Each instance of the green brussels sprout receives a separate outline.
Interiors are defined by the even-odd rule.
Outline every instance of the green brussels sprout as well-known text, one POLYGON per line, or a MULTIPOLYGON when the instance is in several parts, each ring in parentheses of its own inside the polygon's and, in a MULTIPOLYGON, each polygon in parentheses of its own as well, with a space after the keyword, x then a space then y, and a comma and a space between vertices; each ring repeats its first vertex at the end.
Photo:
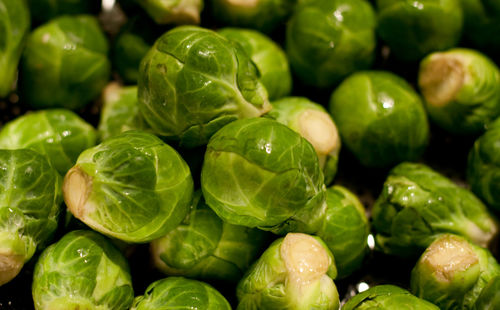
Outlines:
POLYGON ((486 125, 500 115, 500 70, 492 61, 478 51, 467 49, 458 48, 443 52, 432 53, 421 62, 418 80, 419 86, 425 99, 426 107, 431 118, 436 124, 453 133, 460 134, 477 134, 484 131, 486 125))
POLYGON ((201 185, 206 202, 223 220, 231 224, 270 230, 276 233, 284 233, 292 231, 311 233, 317 231, 321 218, 319 214, 324 210, 325 188, 317 156, 311 144, 297 133, 280 123, 269 118, 255 118, 235 121, 222 128, 209 140, 201 173, 201 185))
POLYGON ((57 171, 50 166, 45 157, 31 150, 25 149, 17 150, 0 150, 0 286, 10 281, 19 273, 23 266, 34 254, 37 248, 44 247, 56 230, 62 197, 61 192, 61 178, 57 171))
POLYGON ((135 0, 149 15, 157 24, 200 24, 200 14, 203 8, 203 0, 135 0))
POLYGON ((318 156, 319 162, 325 178, 325 184, 330 184, 333 180, 336 174, 341 143, 337 128, 331 117, 324 108, 320 105, 311 101, 304 97, 287 97, 272 103, 273 109, 266 115, 286 125, 298 133, 312 144, 318 156))
POLYGON ((486 310, 492 310, 500 308, 500 275, 497 275, 487 283, 485 287, 482 289, 480 294, 475 303, 475 309, 486 310))
POLYGON ((489 206, 496 210, 500 210, 500 143, 500 118, 488 125, 488 130, 478 139, 477 139, 469 153, 467 169, 467 180, 471 187, 471 190, 489 206))
POLYGON ((338 272, 338 278, 345 278, 361 267, 364 258, 369 250, 367 240, 370 230, 364 207, 355 195, 345 188, 340 186, 334 186, 326 190, 326 202, 327 206, 325 214, 324 223, 321 227, 315 234, 322 239, 334 255, 338 272))
POLYGON ((242 226, 233 225, 222 221, 205 203, 201 195, 201 190, 195 194, 190 212, 181 224, 162 238, 155 240, 151 243, 151 252, 156 267, 168 275, 179 275, 206 280, 219 280, 229 282, 237 282, 260 253, 267 240, 267 232, 242 226))
POLYGON ((0 148, 9 149, 30 148, 46 156, 51 165, 63 176, 75 163, 80 153, 86 149, 95 145, 96 141, 96 132, 94 128, 72 111, 61 109, 51 109, 36 112, 32 112, 21 116, 5 125, 0 131, 0 148))
POLYGON ((377 30, 379 35, 389 46, 391 50, 397 58, 406 61, 417 61, 426 55, 431 52, 443 50, 456 46, 460 39, 463 25, 463 14, 460 0, 418 0, 414 1, 398 0, 377 0, 378 16, 378 25, 377 30))
POLYGON ((417 296, 433 303, 443 310, 454 309, 474 309, 474 305, 480 296, 481 292, 492 279, 500 275, 500 266, 489 251, 471 243, 461 236, 445 234, 434 241, 424 252, 415 266, 411 273, 411 290, 417 296))
POLYGON ((490 52, 493 56, 500 51, 500 38, 497 33, 500 33, 500 2, 496 0, 461 0, 464 16, 464 37, 474 46, 484 51, 490 52))
POLYGON ((187 214, 193 191, 193 182, 188 166, 175 150, 153 135, 138 131, 128 131, 119 135, 111 137, 95 147, 85 150, 78 158, 76 165, 68 171, 64 179, 63 190, 64 199, 68 208, 75 217, 94 229, 108 236, 128 242, 138 243, 151 241, 164 235, 177 226, 187 214))
POLYGON ((109 240, 95 232, 83 230, 77 230, 68 233, 57 242, 46 249, 40 257, 35 266, 32 288, 33 299, 37 310, 46 309, 54 310, 65 309, 129 309, 133 301, 134 296, 128 264, 124 257, 109 240))
POLYGON ((28 0, 28 2, 34 23, 38 24, 46 22, 58 16, 63 15, 90 14, 97 14, 101 5, 102 0, 28 0))
POLYGON ((429 137, 429 127, 427 117, 420 97, 405 80, 389 72, 377 71, 357 72, 348 78, 332 93, 329 109, 339 129, 343 142, 364 166, 375 167, 389 167, 404 161, 410 161, 418 159, 424 151, 428 143, 429 137))
POLYGON ((383 310, 398 310, 402 309, 409 310, 439 310, 439 308, 433 304, 425 300, 416 297, 406 290, 393 285, 378 285, 380 286, 375 286, 363 292, 356 295, 345 304, 342 308, 342 310, 374 310, 378 309, 383 310))
POLYGON ((17 77, 17 73, 18 65, 26 39, 30 29, 30 12, 25 0, 0 0, 0 88, 0 98, 5 97, 9 94, 17 77))
POLYGON ((373 227, 376 231, 376 242, 383 252, 401 256, 418 255, 442 233, 451 233, 463 236, 480 246, 487 247, 498 233, 498 223, 478 198, 466 189, 460 187, 442 175, 422 164, 408 163, 403 163, 392 169, 384 184, 383 191, 375 203, 372 212, 373 227))
POLYGON ((147 16, 137 15, 129 19, 127 23, 121 28, 112 45, 112 61, 121 78, 127 83, 132 84, 137 84, 139 73, 140 62, 147 53, 157 38, 161 36, 163 29, 157 26, 147 16))
POLYGON ((137 102, 137 86, 132 86, 124 87, 115 82, 112 82, 104 89, 102 99, 103 104, 98 127, 98 133, 101 141, 129 130, 139 129, 143 129, 144 127, 143 121, 139 112, 139 108, 137 102))
POLYGON ((375 32, 376 21, 373 9, 368 1, 362 0, 309 0, 300 2, 288 23, 286 33, 286 51, 293 71, 304 84, 320 88, 328 88, 337 84, 347 76, 356 71, 370 68, 373 61, 376 43, 375 32))
POLYGON ((247 272, 237 285, 238 310, 255 309, 288 309, 293 310, 318 309, 339 309, 339 296, 333 280, 337 273, 334 258, 328 248, 320 238, 300 233, 289 233, 284 238, 280 238, 271 244, 258 260, 247 272))
POLYGON ((108 81, 110 73, 110 63, 107 57, 108 47, 107 41, 95 17, 84 15, 76 16, 62 16, 38 27, 30 34, 23 54, 20 79, 21 94, 23 99, 33 108, 42 108, 61 107, 74 110, 81 108, 97 97, 108 81))
POLYGON ((214 20, 225 26, 232 26, 256 29, 265 33, 271 33, 284 24, 296 5, 297 0, 211 0, 212 16, 214 20))
POLYGON ((231 310, 231 307, 226 299, 215 289, 211 286, 205 283, 199 281, 187 279, 180 277, 169 277, 152 283, 146 290, 145 295, 136 297, 132 306, 131 310, 163 310, 186 309, 211 310, 231 310))
POLYGON ((221 35, 240 44, 250 57, 257 67, 260 74, 260 78, 266 89, 270 100, 278 99, 290 94, 292 86, 292 77, 289 66, 288 60, 285 53, 280 46, 265 35, 259 32, 253 30, 234 28, 224 28, 218 31, 221 35))
POLYGON ((146 122, 156 134, 172 139, 180 140, 180 144, 187 147, 192 147, 206 144, 208 140, 215 132, 228 123, 241 118, 259 117, 271 108, 264 86, 259 82, 257 69, 240 45, 226 39, 213 31, 193 26, 182 26, 173 29, 158 39, 141 63, 138 85, 139 108, 146 122))

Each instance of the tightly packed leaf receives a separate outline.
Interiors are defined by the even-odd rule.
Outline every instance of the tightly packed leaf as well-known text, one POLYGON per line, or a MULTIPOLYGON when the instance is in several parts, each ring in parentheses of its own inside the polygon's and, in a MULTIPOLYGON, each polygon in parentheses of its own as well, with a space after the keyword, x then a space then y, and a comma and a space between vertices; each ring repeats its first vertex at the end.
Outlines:
POLYGON ((475 306, 476 302, 482 303, 487 300, 493 301, 490 294, 493 293, 491 284, 495 288, 495 283, 500 275, 500 266, 489 251, 471 243, 462 237, 454 235, 445 234, 433 242, 426 250, 420 258, 411 274, 411 289, 414 294, 433 303, 443 310, 454 309, 498 309, 494 306, 483 308, 475 306), (487 292, 479 298, 485 287, 489 287, 487 292))
POLYGON ((181 26, 173 29, 158 39, 141 63, 138 85, 138 95, 140 111, 148 125, 152 128, 153 132, 169 139, 179 140, 182 145, 190 147, 206 144, 208 140, 215 132, 228 123, 238 119, 257 117, 271 109, 266 90, 260 81, 257 69, 251 60, 239 45, 210 30, 192 26, 181 26))
POLYGON ((500 33, 500 2, 493 0, 461 0, 464 14, 464 36, 473 46, 493 55, 500 51, 500 38, 497 33, 500 33))
POLYGON ((6 124, 0 131, 0 149, 9 149, 30 148, 44 155, 53 167, 63 176, 75 163, 78 157, 82 151, 95 145, 96 141, 96 132, 94 128, 72 111, 61 109, 51 109, 26 114, 6 124))
POLYGON ((267 91, 270 100, 275 100, 281 98, 290 94, 292 86, 292 77, 289 66, 288 60, 285 53, 282 48, 269 37, 257 31, 247 29, 233 28, 223 28, 217 32, 232 41, 239 43, 244 50, 250 57, 257 67, 260 75, 260 79, 267 91))
POLYGON ((56 18, 36 28, 29 36, 22 58, 20 80, 20 94, 29 106, 36 109, 44 108, 59 107, 76 110, 86 105, 97 97, 108 81, 110 74, 110 62, 107 57, 108 45, 106 38, 100 27, 96 18, 89 15, 79 15, 75 16, 64 16, 56 18))
POLYGON ((418 80, 419 86, 425 99, 426 107, 431 118, 436 124, 453 133, 462 134, 477 134, 483 132, 490 122, 500 115, 500 71, 494 62, 479 52, 473 50, 460 48, 462 49, 452 49, 448 51, 431 54, 421 62, 418 80))
POLYGON ((231 307, 226 299, 215 289, 211 286, 205 283, 199 281, 187 279, 179 277, 171 277, 154 282, 150 285, 143 296, 136 297, 132 306, 131 310, 164 310, 187 309, 210 310, 231 310, 231 307))
POLYGON ((372 167, 390 167, 404 161, 412 161, 418 159, 422 154, 427 146, 429 138, 429 127, 426 114, 420 97, 405 80, 389 72, 379 71, 362 71, 354 74, 344 80, 341 84, 332 94, 330 101, 329 110, 333 117, 341 135, 342 141, 356 157, 362 165, 372 167))
POLYGON ((114 246, 109 240, 94 231, 76 230, 67 234, 56 243, 47 248, 40 257, 35 267, 32 289, 33 299, 37 310, 45 309, 50 310, 76 309, 123 310, 128 309, 132 303, 134 296, 128 264, 126 259, 114 246))
POLYGON ((45 157, 31 150, 25 149, 18 150, 0 150, 0 286, 8 282, 16 276, 24 265, 34 254, 37 249, 45 246, 57 229, 58 217, 62 200, 61 189, 61 178, 55 169, 51 167, 45 157))
POLYGON ((0 88, 0 98, 6 97, 10 92, 17 77, 17 68, 28 33, 30 29, 30 12, 25 0, 0 0, 0 88))
POLYGON ((184 218, 188 212, 193 192, 193 182, 189 168, 177 152, 154 135, 138 131, 129 131, 108 139, 98 145, 83 152, 79 157, 76 164, 65 176, 63 188, 64 199, 69 209, 74 216, 92 228, 108 236, 128 242, 149 242, 162 236, 177 226, 184 218))
POLYGON ((334 257, 320 238, 298 233, 289 233, 284 238, 280 238, 273 242, 270 246, 248 271, 237 286, 238 310, 255 309, 269 310, 276 309, 304 310, 309 309, 339 309, 339 296, 333 280, 337 274, 334 257))
POLYGON ((477 139, 469 153, 467 172, 467 180, 470 185, 473 192, 484 201, 487 205, 496 210, 500 210, 500 122, 500 118, 489 126, 487 131, 478 139, 477 139))
POLYGON ((386 253, 402 256, 418 255, 437 238, 444 233, 452 233, 466 237, 476 244, 484 247, 488 247, 498 233, 498 222, 488 211, 485 205, 468 190, 460 187, 442 175, 422 164, 403 163, 392 169, 384 184, 383 190, 372 210, 373 225, 376 231, 376 241, 379 248, 386 253))
POLYGON ((286 51, 293 71, 304 84, 320 88, 328 88, 337 84, 350 74, 358 70, 369 69, 374 59, 374 52, 376 43, 375 32, 376 21, 373 9, 368 1, 364 0, 309 0, 307 1, 300 1, 287 24, 286 37, 286 51))
POLYGON ((399 287, 392 285, 378 285, 380 286, 375 286, 363 292, 358 294, 348 301, 342 308, 344 310, 398 310, 402 309, 409 310, 439 310, 439 308, 433 304, 424 300, 420 299, 409 292, 399 287))
POLYGON ((379 35, 389 46, 392 52, 399 58, 406 61, 417 61, 426 55, 431 52, 448 49, 457 45, 461 36, 463 24, 463 14, 460 0, 418 0, 414 1, 398 0, 376 0, 378 17, 377 15, 378 24, 377 31, 379 35))
POLYGON ((274 119, 288 126, 310 142, 316 151, 325 179, 325 184, 330 184, 335 176, 337 171, 338 160, 341 144, 337 128, 331 117, 324 108, 320 105, 311 101, 304 97, 286 97, 272 103, 273 109, 265 115, 274 119))
POLYGON ((180 225, 163 237, 151 242, 151 253, 156 267, 168 275, 180 275, 203 280, 217 280, 236 283, 261 252, 267 240, 267 233, 257 229, 229 224, 221 220, 205 203, 200 191, 195 194, 190 212, 180 225))
POLYGON ((311 144, 297 133, 277 121, 265 118, 254 118, 232 122, 221 129, 210 139, 203 164, 201 179, 203 194, 208 205, 225 221, 232 224, 258 228, 284 234, 289 231, 312 232, 317 230, 321 219, 319 215, 324 210, 325 188, 317 156, 311 144))

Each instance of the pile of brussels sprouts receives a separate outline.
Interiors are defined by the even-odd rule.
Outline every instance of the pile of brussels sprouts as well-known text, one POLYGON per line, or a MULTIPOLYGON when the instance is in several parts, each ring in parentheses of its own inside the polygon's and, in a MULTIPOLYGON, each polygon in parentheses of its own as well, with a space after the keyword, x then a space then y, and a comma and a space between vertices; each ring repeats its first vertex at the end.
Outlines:
POLYGON ((14 309, 206 309, 347 309, 500 309, 499 221, 500 199, 500 1, 496 0, 185 0, 0 0, 0 308, 14 309))

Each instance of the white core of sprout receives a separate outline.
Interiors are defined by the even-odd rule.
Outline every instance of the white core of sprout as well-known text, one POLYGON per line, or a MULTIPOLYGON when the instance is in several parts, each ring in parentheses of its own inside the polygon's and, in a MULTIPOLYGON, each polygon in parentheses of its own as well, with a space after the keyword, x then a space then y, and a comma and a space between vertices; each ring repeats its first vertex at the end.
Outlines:
POLYGON ((258 6, 259 2, 259 0, 226 0, 227 4, 231 6, 245 8, 254 8, 258 6))
POLYGON ((431 244, 422 257, 422 262, 428 264, 432 269, 438 279, 444 282, 452 281, 456 273, 464 271, 473 265, 478 263, 478 258, 477 256, 469 244, 465 241, 452 236, 447 236, 431 244))
POLYGON ((433 106, 440 107, 447 105, 449 102, 453 101, 461 89, 466 79, 466 74, 463 62, 458 57, 454 57, 444 54, 436 54, 430 57, 432 58, 423 67, 419 75, 419 84, 426 101, 433 106))
POLYGON ((299 128, 300 134, 312 144, 318 154, 325 155, 330 153, 338 148, 339 140, 337 128, 327 113, 316 110, 306 110, 299 115, 299 128))
POLYGON ((24 264, 23 255, 15 255, 0 253, 0 286, 8 282, 17 276, 22 268, 24 264))
POLYGON ((102 0, 102 7, 104 11, 108 11, 112 10, 115 4, 116 0, 102 0))
POLYGON ((280 249, 280 253, 285 265, 289 278, 289 283, 299 288, 307 285, 322 278, 322 276, 326 274, 330 265, 330 259, 324 247, 315 239, 308 235, 300 233, 288 233, 284 239, 280 249))
POLYGON ((466 230, 469 237, 475 243, 483 247, 487 248, 490 242, 496 234, 497 232, 496 226, 494 222, 490 220, 489 219, 487 227, 491 227, 491 231, 487 232, 486 232, 479 227, 474 223, 473 222, 469 222, 466 230))
POLYGON ((121 87, 119 83, 115 82, 112 82, 107 85, 103 91, 103 98, 104 102, 115 102, 119 100, 120 98, 120 91, 121 87))
POLYGON ((83 221, 85 221, 86 214, 91 213, 95 210, 95 205, 87 202, 89 197, 92 185, 92 179, 77 166, 75 166, 69 170, 64 179, 63 190, 64 200, 68 208, 75 217, 83 221))

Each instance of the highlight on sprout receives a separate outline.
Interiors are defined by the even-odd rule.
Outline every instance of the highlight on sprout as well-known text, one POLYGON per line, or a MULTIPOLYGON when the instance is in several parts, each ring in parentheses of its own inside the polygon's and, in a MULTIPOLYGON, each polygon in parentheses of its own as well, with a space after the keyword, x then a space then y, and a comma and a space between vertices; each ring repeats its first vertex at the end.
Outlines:
MULTIPOLYGON (((461 236, 445 234, 441 236, 432 243, 421 256, 411 273, 411 289, 414 294, 435 304, 441 309, 484 309, 475 307, 477 302, 481 303, 487 300, 494 300, 489 297, 492 292, 491 287, 495 283, 487 284, 493 281, 497 281, 500 274, 500 266, 489 251, 471 243, 461 236), (486 286, 488 291, 480 297, 486 286)), ((494 307, 485 309, 496 309, 494 307)))
POLYGON ((254 118, 235 121, 222 128, 209 141, 202 168, 201 185, 206 202, 223 220, 235 225, 254 227, 279 233, 294 231, 313 233, 317 231, 322 219, 319 215, 323 213, 325 194, 324 179, 317 156, 311 144, 297 133, 279 122, 266 118, 254 118))
POLYGON ((334 258, 328 248, 320 238, 298 233, 289 233, 285 237, 277 239, 261 256, 240 281, 237 287, 238 309, 339 309, 339 297, 336 286, 333 281, 337 275, 334 258))
POLYGON ((188 213, 193 191, 193 181, 188 166, 176 151, 154 135, 138 131, 128 131, 104 141, 100 144, 81 153, 75 166, 69 170, 65 177, 63 187, 64 199, 68 208, 75 217, 94 229, 108 236, 128 242, 139 243, 149 242, 162 236, 177 226, 188 213))
POLYGON ((19 117, 4 125, 0 131, 0 149, 9 149, 30 148, 44 155, 53 167, 63 176, 76 162, 77 158, 82 151, 95 145, 96 141, 96 130, 88 123, 72 111, 63 109, 50 109, 29 113, 19 117))
POLYGON ((32 292, 35 309, 127 309, 131 306, 134 296, 128 263, 124 256, 118 251, 110 241, 96 232, 83 230, 77 230, 68 233, 57 242, 46 249, 42 254, 36 264, 33 279, 32 292))
POLYGON ((211 136, 223 126, 235 120, 260 116, 271 109, 265 88, 258 78, 258 69, 239 45, 210 30, 193 26, 181 26, 173 29, 161 36, 147 54, 141 63, 138 85, 138 97, 140 110, 147 124, 152 128, 153 132, 168 139, 178 140, 182 146, 191 147, 206 144, 211 136))
POLYGON ((170 277, 153 282, 147 289, 144 295, 136 297, 130 310, 159 310, 182 309, 222 310, 231 310, 231 306, 224 296, 211 286, 203 282, 187 279, 180 277, 170 277))
POLYGON ((419 96, 404 79, 392 73, 383 71, 362 71, 353 74, 343 81, 339 87, 333 91, 330 101, 329 110, 332 115, 341 135, 343 144, 352 152, 362 165, 370 167, 391 167, 401 162, 417 160, 422 154, 427 146, 429 138, 429 127, 423 103, 419 96))
POLYGON ((471 49, 457 48, 444 52, 432 53, 421 62, 418 80, 419 86, 425 99, 426 107, 432 120, 438 125, 455 134, 478 134, 483 132, 488 124, 500 115, 500 70, 494 62, 480 52, 471 49))
POLYGON ((372 210, 372 222, 375 230, 377 247, 385 253, 401 256, 413 256, 418 255, 437 238, 444 233, 451 233, 463 236, 480 246, 489 247, 498 233, 498 223, 495 217, 489 213, 485 205, 469 191, 457 185, 447 178, 423 164, 409 163, 402 163, 392 169, 384 184, 383 189, 372 210))
POLYGON ((61 189, 61 178, 55 169, 51 167, 45 157, 32 150, 27 149, 11 150, 0 150, 0 286, 12 280, 21 270, 24 264, 30 260, 35 253, 37 249, 41 249, 49 243, 57 228, 58 217, 62 200, 61 189))
POLYGON ((268 239, 268 233, 258 229, 241 226, 233 225, 223 221, 206 205, 200 191, 194 194, 191 210, 181 224, 164 236, 152 242, 150 247, 153 260, 156 267, 167 275, 179 275, 208 281, 215 280, 231 283, 236 283, 261 252, 268 239))
POLYGON ((272 102, 273 109, 265 115, 286 125, 298 133, 312 144, 317 154, 321 168, 325 177, 325 184, 330 184, 335 176, 337 171, 338 159, 341 143, 337 128, 331 117, 325 109, 320 105, 311 101, 304 97, 288 97, 272 102))

